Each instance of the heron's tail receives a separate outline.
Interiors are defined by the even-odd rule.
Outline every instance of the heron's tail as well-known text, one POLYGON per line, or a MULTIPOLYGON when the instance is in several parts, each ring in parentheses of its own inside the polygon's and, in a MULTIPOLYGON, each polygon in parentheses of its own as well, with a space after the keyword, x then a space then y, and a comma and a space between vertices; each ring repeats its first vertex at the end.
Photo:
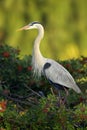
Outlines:
POLYGON ((75 84, 75 87, 73 88, 77 93, 81 93, 81 91, 79 87, 75 84))

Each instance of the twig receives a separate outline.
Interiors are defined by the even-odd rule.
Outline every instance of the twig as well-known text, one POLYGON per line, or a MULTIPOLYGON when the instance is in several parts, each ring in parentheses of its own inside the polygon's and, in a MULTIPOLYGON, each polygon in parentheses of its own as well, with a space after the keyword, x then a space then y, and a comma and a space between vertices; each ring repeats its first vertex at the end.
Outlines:
POLYGON ((36 95, 40 97, 43 97, 38 93, 36 92, 26 85, 25 86, 25 87, 36 95))
POLYGON ((10 100, 15 101, 15 102, 27 105, 35 105, 35 102, 33 102, 33 103, 29 101, 30 102, 19 100, 21 99, 12 98, 11 96, 4 94, 0 92, 0 96, 1 95, 5 97, 10 100))

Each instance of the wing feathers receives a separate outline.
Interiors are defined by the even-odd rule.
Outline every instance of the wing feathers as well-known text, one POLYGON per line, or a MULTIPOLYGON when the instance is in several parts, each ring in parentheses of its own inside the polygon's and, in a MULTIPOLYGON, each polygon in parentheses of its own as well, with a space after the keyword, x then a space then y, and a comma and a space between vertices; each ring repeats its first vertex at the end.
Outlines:
POLYGON ((73 78, 69 72, 61 65, 53 60, 49 59, 47 59, 47 63, 49 66, 50 67, 43 68, 43 69, 45 76, 53 82, 59 84, 68 88, 71 88, 78 93, 82 92, 81 91, 76 84, 73 78))

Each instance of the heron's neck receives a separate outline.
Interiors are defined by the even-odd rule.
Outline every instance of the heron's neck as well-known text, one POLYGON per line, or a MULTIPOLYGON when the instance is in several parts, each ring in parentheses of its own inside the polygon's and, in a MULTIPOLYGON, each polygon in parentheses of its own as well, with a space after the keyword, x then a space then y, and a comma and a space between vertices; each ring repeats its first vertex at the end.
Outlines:
POLYGON ((35 40, 34 44, 34 48, 33 48, 35 53, 38 53, 38 55, 41 55, 40 50, 40 43, 43 38, 44 34, 44 30, 41 24, 39 28, 38 26, 38 35, 35 40))
POLYGON ((44 35, 44 30, 42 26, 41 26, 39 27, 38 28, 38 35, 36 39, 35 39, 33 51, 32 62, 33 68, 35 73, 38 73, 39 77, 41 74, 42 67, 44 63, 43 64, 44 59, 43 61, 44 58, 41 53, 40 50, 40 43, 44 35))

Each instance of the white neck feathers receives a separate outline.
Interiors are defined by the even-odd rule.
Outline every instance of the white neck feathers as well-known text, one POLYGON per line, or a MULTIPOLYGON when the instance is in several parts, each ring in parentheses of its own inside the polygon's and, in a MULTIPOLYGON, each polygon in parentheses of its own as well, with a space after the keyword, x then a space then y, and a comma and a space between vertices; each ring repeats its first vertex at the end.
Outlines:
POLYGON ((44 64, 44 58, 41 53, 40 50, 40 43, 44 35, 44 30, 42 26, 42 25, 39 24, 37 27, 38 31, 38 35, 35 40, 34 45, 32 59, 32 64, 34 73, 40 77, 42 72, 42 68, 44 64))

